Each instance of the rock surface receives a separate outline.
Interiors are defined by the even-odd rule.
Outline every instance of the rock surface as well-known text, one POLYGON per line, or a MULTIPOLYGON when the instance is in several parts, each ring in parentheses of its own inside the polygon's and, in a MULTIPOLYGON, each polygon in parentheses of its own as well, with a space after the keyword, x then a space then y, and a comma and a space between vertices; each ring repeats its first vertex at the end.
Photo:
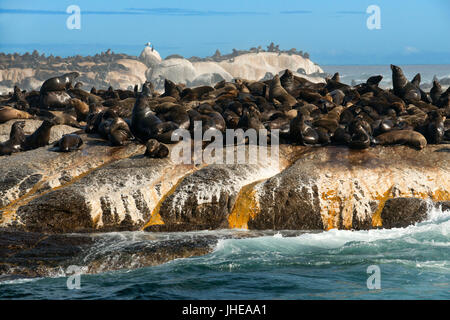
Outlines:
POLYGON ((253 212, 246 209, 235 214, 232 219, 242 220, 240 226, 252 229, 321 229, 328 230, 333 228, 346 229, 366 229, 384 227, 406 226, 426 219, 424 211, 416 199, 436 201, 447 201, 450 197, 450 154, 441 146, 427 146, 422 152, 403 146, 370 148, 364 151, 356 151, 338 147, 331 147, 308 150, 295 164, 279 174, 252 187, 241 197, 251 199, 253 204, 253 212), (400 211, 396 209, 394 198, 401 198, 406 208, 400 211), (390 205, 386 206, 386 202, 391 199, 390 205), (386 219, 386 225, 382 222, 386 219))
POLYGON ((169 159, 151 159, 143 157, 144 146, 132 143, 124 147, 109 147, 104 141, 84 135, 86 144, 82 150, 66 154, 54 153, 48 147, 0 158, 1 200, 2 226, 36 232, 56 233, 136 230, 159 231, 178 231, 227 228, 260 229, 288 229, 309 230, 390 228, 408 225, 425 220, 427 210, 423 200, 440 202, 443 207, 450 198, 450 154, 444 146, 431 145, 420 151, 401 146, 372 148, 364 151, 355 151, 340 147, 328 147, 320 148, 281 146, 279 169, 261 161, 255 165, 176 165, 169 159))
POLYGON ((218 62, 210 61, 206 61, 192 62, 183 58, 174 58, 163 60, 161 63, 153 65, 145 72, 147 80, 152 82, 157 90, 162 90, 165 78, 177 83, 183 83, 190 87, 204 85, 213 85, 222 80, 230 81, 234 78, 240 78, 250 80, 262 80, 268 73, 273 76, 287 69, 293 70, 295 75, 305 78, 313 82, 321 82, 325 81, 321 77, 308 76, 308 74, 323 73, 323 70, 309 59, 296 55, 290 55, 286 53, 264 52, 258 53, 248 53, 237 56, 231 59, 218 62), (297 73, 297 70, 303 70, 307 75, 297 73))

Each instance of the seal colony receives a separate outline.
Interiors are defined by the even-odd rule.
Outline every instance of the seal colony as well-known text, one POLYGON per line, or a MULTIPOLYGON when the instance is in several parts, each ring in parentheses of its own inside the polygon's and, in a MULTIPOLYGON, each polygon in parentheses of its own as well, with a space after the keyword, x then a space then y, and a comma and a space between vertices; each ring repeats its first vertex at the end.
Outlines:
MULTIPOLYGON (((186 129, 193 133, 194 121, 201 121, 203 132, 212 127, 223 134, 226 129, 266 129, 269 135, 271 130, 278 129, 280 133, 280 143, 309 146, 344 145, 354 149, 364 149, 376 145, 389 145, 404 144, 421 150, 428 144, 448 143, 450 139, 450 127, 447 118, 450 114, 450 88, 444 92, 436 79, 429 93, 420 89, 420 73, 409 81, 398 66, 391 65, 393 84, 393 90, 381 89, 378 85, 383 76, 372 76, 364 83, 352 86, 341 83, 338 72, 324 83, 314 83, 295 75, 289 70, 285 70, 284 74, 265 81, 251 81, 236 78, 233 82, 220 81, 214 86, 204 86, 189 88, 166 79, 164 85, 164 93, 158 95, 151 82, 145 82, 139 92, 137 84, 133 91, 109 88, 105 90, 93 88, 88 92, 82 89, 82 83, 74 83, 80 73, 74 72, 48 79, 42 85, 40 91, 23 92, 16 86, 13 93, 0 97, 0 123, 13 119, 41 119, 44 123, 32 134, 25 137, 20 120, 12 126, 9 140, 0 145, 0 154, 5 155, 48 145, 50 130, 54 124, 64 124, 79 128, 83 128, 85 132, 99 135, 113 146, 120 146, 134 142, 148 145, 147 156, 162 158, 169 154, 166 144, 176 143, 171 134, 178 128, 186 129)), ((82 143, 81 138, 73 135, 65 137, 57 144, 62 151, 78 150, 82 143)))

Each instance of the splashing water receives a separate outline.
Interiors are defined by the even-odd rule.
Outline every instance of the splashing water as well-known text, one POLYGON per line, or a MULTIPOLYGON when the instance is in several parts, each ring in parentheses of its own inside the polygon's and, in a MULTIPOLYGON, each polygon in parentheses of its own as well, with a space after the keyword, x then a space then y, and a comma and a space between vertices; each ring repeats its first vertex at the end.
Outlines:
POLYGON ((450 299, 450 212, 432 208, 426 221, 406 228, 359 231, 335 230, 317 233, 298 233, 294 236, 288 232, 267 232, 252 238, 224 239, 230 231, 208 231, 159 235, 146 233, 114 233, 97 236, 105 238, 104 247, 97 247, 95 252, 86 253, 85 259, 99 252, 111 254, 138 243, 149 243, 156 244, 163 239, 190 237, 214 236, 219 239, 212 252, 206 255, 176 260, 157 266, 85 275, 81 275, 81 290, 68 290, 66 284, 66 277, 11 280, 0 283, 0 298, 53 299, 247 299, 450 299), (381 271, 381 289, 369 290, 367 286, 367 268, 372 265, 378 265, 381 271))

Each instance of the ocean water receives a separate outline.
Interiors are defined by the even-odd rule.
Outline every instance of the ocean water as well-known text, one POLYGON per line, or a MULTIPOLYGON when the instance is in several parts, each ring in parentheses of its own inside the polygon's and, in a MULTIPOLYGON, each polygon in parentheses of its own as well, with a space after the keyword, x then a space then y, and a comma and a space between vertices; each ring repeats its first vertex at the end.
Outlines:
MULTIPOLYGON (((392 88, 392 73, 389 65, 366 65, 362 66, 354 65, 329 65, 320 67, 324 70, 323 71, 332 75, 336 72, 340 73, 341 82, 351 85, 353 79, 358 84, 366 81, 370 77, 376 75, 382 75, 383 77, 380 86, 384 88, 392 88)), ((431 64, 429 65, 400 65, 406 77, 410 80, 419 72, 421 75, 421 85, 426 84, 431 84, 434 76, 435 76, 439 79, 448 78, 450 79, 450 64, 440 65, 435 65, 431 64)), ((427 87, 427 92, 430 90, 427 87)))
MULTIPOLYGON (((210 254, 182 259, 177 259, 161 265, 136 269, 124 269, 119 271, 82 275, 80 280, 81 288, 72 290, 67 289, 67 277, 63 275, 48 278, 11 280, 0 282, 0 299, 450 299, 450 212, 432 208, 426 221, 406 228, 359 231, 332 230, 318 233, 302 233, 295 236, 291 233, 281 232, 250 238, 219 240, 210 254), (380 271, 380 289, 368 289, 367 280, 371 274, 367 273, 368 266, 378 266, 380 271)), ((133 245, 133 241, 141 241, 146 238, 140 233, 125 233, 122 238, 122 244, 133 245)), ((98 250, 119 250, 118 242, 110 241, 111 245, 98 250)), ((219 237, 227 231, 198 232, 219 237)), ((112 239, 121 234, 103 235, 112 239)), ((183 236, 178 233, 173 237, 183 236)))

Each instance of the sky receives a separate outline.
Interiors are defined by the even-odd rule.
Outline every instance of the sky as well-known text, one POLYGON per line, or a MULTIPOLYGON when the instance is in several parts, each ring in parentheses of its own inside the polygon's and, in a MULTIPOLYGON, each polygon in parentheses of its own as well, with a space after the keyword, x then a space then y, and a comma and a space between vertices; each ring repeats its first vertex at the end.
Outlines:
POLYGON ((450 0, 287 0, 277 1, 269 0, 139 0, 125 1, 103 0, 0 0, 0 52, 13 53, 37 50, 41 53, 63 56, 77 55, 92 55, 111 48, 115 53, 139 54, 149 40, 163 57, 173 54, 179 54, 185 57, 197 56, 201 57, 210 56, 218 49, 223 53, 230 53, 233 48, 241 50, 259 46, 266 47, 271 42, 279 44, 281 49, 295 48, 309 53, 313 61, 321 65, 414 64, 450 64, 450 43, 448 36, 450 29, 450 0), (78 5, 81 11, 79 29, 67 29, 66 22, 70 15, 65 10, 71 5, 78 5), (372 13, 365 12, 371 4, 380 7, 380 29, 369 29, 366 24, 372 13))

